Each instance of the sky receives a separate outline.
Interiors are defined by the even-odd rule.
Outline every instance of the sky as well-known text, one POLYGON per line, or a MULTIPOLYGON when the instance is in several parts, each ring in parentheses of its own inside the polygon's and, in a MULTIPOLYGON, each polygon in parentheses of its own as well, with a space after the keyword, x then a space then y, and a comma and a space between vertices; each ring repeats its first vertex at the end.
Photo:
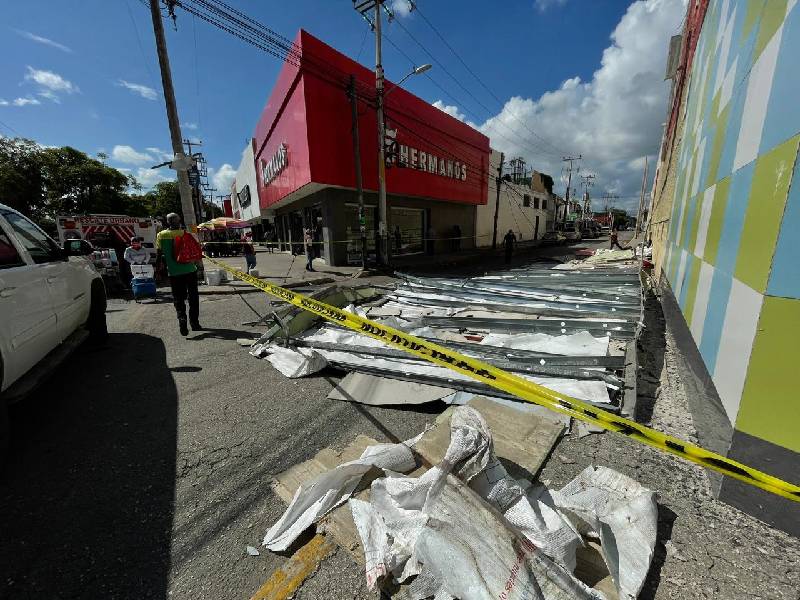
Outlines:
MULTIPOLYGON (((385 27, 384 66, 387 78, 399 81, 415 64, 434 63, 427 76, 410 77, 403 87, 489 135, 493 147, 509 156, 523 156, 529 167, 554 175, 557 193, 564 193, 562 156, 582 154, 580 175, 595 174, 594 199, 608 191, 621 197, 615 204, 629 209, 637 206, 645 155, 653 164, 660 142, 670 88, 663 77, 669 38, 681 30, 686 0, 512 0, 508 2, 418 0, 414 11, 407 0, 387 0, 397 18, 385 27)), ((149 169, 172 156, 149 9, 145 0, 29 0, 5 4, 0 42, 0 135, 28 137, 43 145, 71 145, 91 155, 106 153, 108 164, 135 175, 145 189, 172 176, 170 171, 149 169)), ((176 31, 169 20, 165 25, 183 137, 202 141, 212 185, 225 194, 282 64, 276 58, 178 9, 176 31)), ((228 4, 292 40, 300 27, 367 66, 374 61, 374 36, 349 0, 226 0, 228 4)))

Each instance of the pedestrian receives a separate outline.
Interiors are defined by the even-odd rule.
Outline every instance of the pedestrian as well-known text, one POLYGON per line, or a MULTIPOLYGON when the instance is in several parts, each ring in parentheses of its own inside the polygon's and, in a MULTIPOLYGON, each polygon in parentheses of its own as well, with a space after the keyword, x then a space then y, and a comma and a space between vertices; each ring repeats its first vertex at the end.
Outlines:
POLYGON ((453 248, 456 252, 460 250, 461 241, 462 233, 460 226, 456 223, 453 228, 453 248))
POLYGON ((514 249, 514 245, 517 240, 516 236, 511 229, 509 229, 503 240, 504 244, 505 256, 505 263, 510 264, 514 249))
POLYGON ((171 213, 166 216, 168 228, 159 232, 156 239, 156 245, 159 256, 163 258, 166 265, 181 335, 188 335, 186 304, 188 300, 188 323, 194 331, 202 330, 199 320, 199 300, 197 274, 197 265, 193 262, 185 263, 177 261, 176 241, 185 235, 192 236, 182 228, 180 216, 175 213, 171 213))
POLYGON ((246 264, 246 272, 250 275, 251 270, 255 269, 257 265, 257 260, 256 255, 255 248, 252 242, 245 238, 242 244, 242 249, 246 264))
POLYGON ((138 237, 130 237, 130 245, 125 250, 123 256, 124 260, 130 265, 141 265, 149 263, 149 253, 142 245, 142 238, 138 237))
POLYGON ((399 225, 396 225, 394 232, 395 248, 395 253, 400 255, 402 243, 402 237, 399 225))
POLYGON ((313 238, 312 233, 310 228, 305 228, 304 233, 304 243, 307 262, 305 269, 312 272, 314 271, 313 267, 314 251, 313 242, 313 238))
POLYGON ((614 249, 614 246, 621 250, 627 249, 623 247, 619 244, 618 237, 618 230, 615 226, 611 231, 610 238, 610 249, 614 249))
POLYGON ((435 242, 436 232, 432 225, 427 229, 427 240, 426 238, 427 254, 429 255, 433 255, 435 250, 435 242))

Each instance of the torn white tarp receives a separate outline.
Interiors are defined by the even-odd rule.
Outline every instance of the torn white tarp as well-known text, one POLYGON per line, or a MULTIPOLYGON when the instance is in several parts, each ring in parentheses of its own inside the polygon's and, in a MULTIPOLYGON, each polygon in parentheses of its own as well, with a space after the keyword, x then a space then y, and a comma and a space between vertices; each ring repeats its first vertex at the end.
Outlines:
POLYGON ((327 366, 327 362, 323 356, 318 352, 312 349, 306 348, 287 348, 273 345, 268 348, 269 354, 268 359, 271 364, 280 372, 285 376, 291 378, 297 378, 306 376, 318 372, 327 366))
POLYGON ((567 356, 606 356, 608 348, 608 336, 594 337, 587 330, 570 335, 552 335, 541 333, 517 333, 513 334, 495 333, 489 333, 480 343, 484 345, 503 347, 512 349, 534 351, 567 356))
POLYGON ((451 418, 451 439, 443 461, 418 478, 398 476, 375 480, 371 487, 370 504, 359 503, 351 509, 364 546, 368 585, 372 588, 379 577, 391 573, 399 583, 419 574, 422 583, 415 581, 411 587, 421 587, 419 599, 443 592, 461 598, 494 597, 505 589, 510 573, 520 571, 520 591, 505 597, 525 599, 526 577, 533 577, 542 588, 552 585, 567 595, 548 595, 543 598, 590 598, 592 594, 568 573, 575 567, 575 550, 583 543, 577 532, 557 511, 539 502, 529 503, 525 491, 506 471, 495 455, 490 431, 480 413, 471 407, 458 407, 451 418), (448 506, 449 501, 465 502, 462 492, 450 498, 445 490, 453 484, 446 479, 450 472, 503 515, 502 521, 478 502, 478 508, 448 506), (511 530, 518 531, 531 543, 529 552, 520 554, 519 541, 511 530), (459 562, 452 558, 464 551, 473 558, 459 562), (447 533, 440 528, 446 515, 451 523, 447 533), (487 525, 487 515, 491 515, 497 524, 487 525), (552 564, 542 553, 557 561, 552 564))
POLYGON ((657 513, 656 494, 629 477, 605 467, 590 467, 559 491, 551 491, 552 500, 556 507, 571 520, 581 533, 599 536, 604 558, 612 578, 618 589, 620 599, 632 599, 637 597, 647 575, 654 551, 657 531, 657 513))
POLYGON ((297 490, 289 506, 282 516, 267 532, 262 544, 274 552, 284 550, 308 527, 329 512, 347 500, 367 473, 374 468, 401 473, 413 470, 417 464, 409 447, 418 440, 419 436, 405 443, 395 444, 381 444, 368 447, 359 459, 345 463, 302 484, 297 490))

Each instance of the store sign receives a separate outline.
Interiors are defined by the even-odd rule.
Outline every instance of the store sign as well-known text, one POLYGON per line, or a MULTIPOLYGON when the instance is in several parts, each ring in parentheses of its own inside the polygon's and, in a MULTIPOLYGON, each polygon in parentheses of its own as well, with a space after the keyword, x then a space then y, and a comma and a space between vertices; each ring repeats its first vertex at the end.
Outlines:
POLYGON ((239 204, 241 208, 247 208, 251 203, 251 198, 249 185, 245 185, 243 189, 237 194, 239 204))
POLYGON ((442 158, 434 154, 423 151, 415 148, 400 144, 398 155, 400 165, 406 167, 457 180, 466 181, 467 175, 467 165, 461 162, 442 158))
POLYGON ((267 162, 263 160, 261 162, 261 167, 262 179, 264 186, 268 186, 283 170, 288 165, 288 155, 286 145, 282 142, 278 149, 271 159, 267 162))

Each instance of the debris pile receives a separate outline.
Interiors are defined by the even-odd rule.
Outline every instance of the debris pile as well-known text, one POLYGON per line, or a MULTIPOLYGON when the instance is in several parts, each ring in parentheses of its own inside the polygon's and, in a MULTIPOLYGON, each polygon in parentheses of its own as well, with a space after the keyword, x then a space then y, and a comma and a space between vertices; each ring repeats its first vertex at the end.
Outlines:
MULTIPOLYGON (((621 410, 625 388, 626 352, 630 351, 641 319, 641 287, 636 267, 564 271, 535 266, 464 279, 400 276, 401 282, 378 300, 360 306, 350 305, 346 310, 375 321, 445 345, 454 350, 518 374, 544 386, 615 412, 621 410)), ((292 338, 290 348, 277 339, 276 329, 253 345, 251 354, 266 358, 286 377, 303 377, 330 366, 349 372, 328 398, 374 404, 416 404, 438 400, 451 404, 464 404, 477 393, 514 402, 514 397, 491 389, 469 378, 362 335, 327 324, 309 329, 292 338)))
MULTIPOLYGON (((405 443, 368 445, 359 458, 311 475, 299 483, 283 516, 268 531, 262 543, 271 550, 284 550, 308 527, 338 513, 339 525, 331 530, 344 548, 358 545, 370 590, 379 584, 396 598, 494 598, 591 599, 636 598, 649 569, 656 540, 657 511, 656 494, 612 469, 589 467, 559 491, 536 483, 527 466, 535 472, 545 459, 562 426, 479 397, 468 406, 450 408, 446 421, 405 443), (577 576, 597 567, 597 562, 603 567, 603 575, 577 576), (599 550, 602 561, 591 562, 586 551, 599 550), (358 540, 350 540, 344 531, 355 527, 358 540), (499 436, 496 447, 489 421, 493 422, 499 436), (349 500, 349 513, 343 521, 345 507, 333 510, 349 500), (427 463, 430 468, 415 469, 418 462, 427 463)), ((299 478, 296 473, 278 476, 277 487, 299 478)))

